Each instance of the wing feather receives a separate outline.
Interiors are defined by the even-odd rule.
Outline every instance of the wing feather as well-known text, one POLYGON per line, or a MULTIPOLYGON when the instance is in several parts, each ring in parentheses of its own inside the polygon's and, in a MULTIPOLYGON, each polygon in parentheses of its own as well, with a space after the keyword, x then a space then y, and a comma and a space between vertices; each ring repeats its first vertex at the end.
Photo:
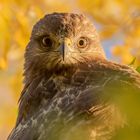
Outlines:
MULTIPOLYGON (((106 61, 94 61, 96 62, 87 65, 87 64, 79 66, 77 70, 70 76, 66 77, 62 75, 51 75, 50 78, 45 78, 45 76, 36 78, 34 81, 25 87, 21 96, 19 110, 19 115, 17 125, 13 131, 9 139, 12 140, 27 140, 25 139, 31 140, 35 139, 40 140, 53 140, 58 139, 63 140, 68 139, 66 140, 74 139, 74 135, 77 139, 75 140, 90 140, 89 136, 91 133, 95 134, 91 137, 94 139, 109 139, 113 135, 115 130, 121 127, 124 127, 128 120, 123 116, 130 115, 128 110, 126 110, 125 106, 127 102, 133 103, 132 99, 138 102, 136 105, 140 106, 138 100, 140 96, 140 75, 134 70, 128 66, 124 66, 110 62, 106 61), (128 95, 131 98, 127 98, 128 95)), ((132 111, 134 114, 136 113, 132 111)))

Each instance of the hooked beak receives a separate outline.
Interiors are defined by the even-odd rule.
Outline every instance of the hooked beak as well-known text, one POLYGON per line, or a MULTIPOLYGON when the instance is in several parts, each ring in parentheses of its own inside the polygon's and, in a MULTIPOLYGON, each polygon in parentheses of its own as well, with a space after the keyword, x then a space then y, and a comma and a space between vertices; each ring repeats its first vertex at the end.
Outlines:
POLYGON ((69 39, 64 39, 61 44, 59 48, 60 53, 62 56, 63 61, 65 61, 65 60, 67 56, 69 51, 69 47, 71 43, 69 39))
POLYGON ((59 49, 62 56, 64 62, 65 57, 65 53, 66 49, 65 51, 66 47, 64 42, 63 42, 60 47, 59 49))

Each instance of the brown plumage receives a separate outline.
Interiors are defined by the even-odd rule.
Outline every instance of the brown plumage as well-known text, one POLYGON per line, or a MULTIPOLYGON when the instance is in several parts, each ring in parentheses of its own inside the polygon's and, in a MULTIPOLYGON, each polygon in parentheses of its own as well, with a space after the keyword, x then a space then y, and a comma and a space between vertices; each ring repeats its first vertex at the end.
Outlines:
POLYGON ((34 26, 30 40, 25 53, 25 73, 24 71, 25 80, 24 81, 25 85, 20 98, 19 111, 16 125, 8 139, 11 140, 83 140, 108 140, 115 136, 116 132, 127 124, 127 114, 122 112, 116 99, 127 93, 135 93, 137 97, 140 93, 140 75, 133 69, 127 66, 114 63, 106 60, 104 53, 100 44, 99 37, 93 24, 83 15, 66 13, 54 13, 45 16, 34 26))

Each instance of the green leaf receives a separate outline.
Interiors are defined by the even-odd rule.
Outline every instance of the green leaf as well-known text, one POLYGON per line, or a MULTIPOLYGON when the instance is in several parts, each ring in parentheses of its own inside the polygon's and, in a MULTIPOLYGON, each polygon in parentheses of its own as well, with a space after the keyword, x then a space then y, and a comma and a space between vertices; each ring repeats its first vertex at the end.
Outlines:
POLYGON ((136 69, 136 71, 140 73, 140 67, 139 65, 136 69))
POLYGON ((129 66, 134 65, 135 61, 136 61, 136 57, 127 65, 131 65, 129 66))

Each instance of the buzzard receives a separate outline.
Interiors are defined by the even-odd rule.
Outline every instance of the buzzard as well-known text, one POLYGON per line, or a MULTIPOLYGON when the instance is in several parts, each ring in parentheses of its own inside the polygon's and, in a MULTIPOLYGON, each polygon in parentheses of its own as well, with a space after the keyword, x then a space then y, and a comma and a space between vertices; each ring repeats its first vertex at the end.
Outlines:
POLYGON ((26 48, 25 56, 24 75, 24 87, 19 100, 19 110, 16 124, 7 140, 109 140, 116 136, 120 129, 123 129, 129 127, 129 123, 135 115, 135 111, 131 114, 125 106, 130 105, 135 98, 137 103, 140 96, 140 74, 132 68, 128 66, 115 63, 107 60, 101 46, 98 34, 92 22, 83 15, 71 13, 55 13, 46 15, 36 23, 33 29, 30 40, 26 48))

